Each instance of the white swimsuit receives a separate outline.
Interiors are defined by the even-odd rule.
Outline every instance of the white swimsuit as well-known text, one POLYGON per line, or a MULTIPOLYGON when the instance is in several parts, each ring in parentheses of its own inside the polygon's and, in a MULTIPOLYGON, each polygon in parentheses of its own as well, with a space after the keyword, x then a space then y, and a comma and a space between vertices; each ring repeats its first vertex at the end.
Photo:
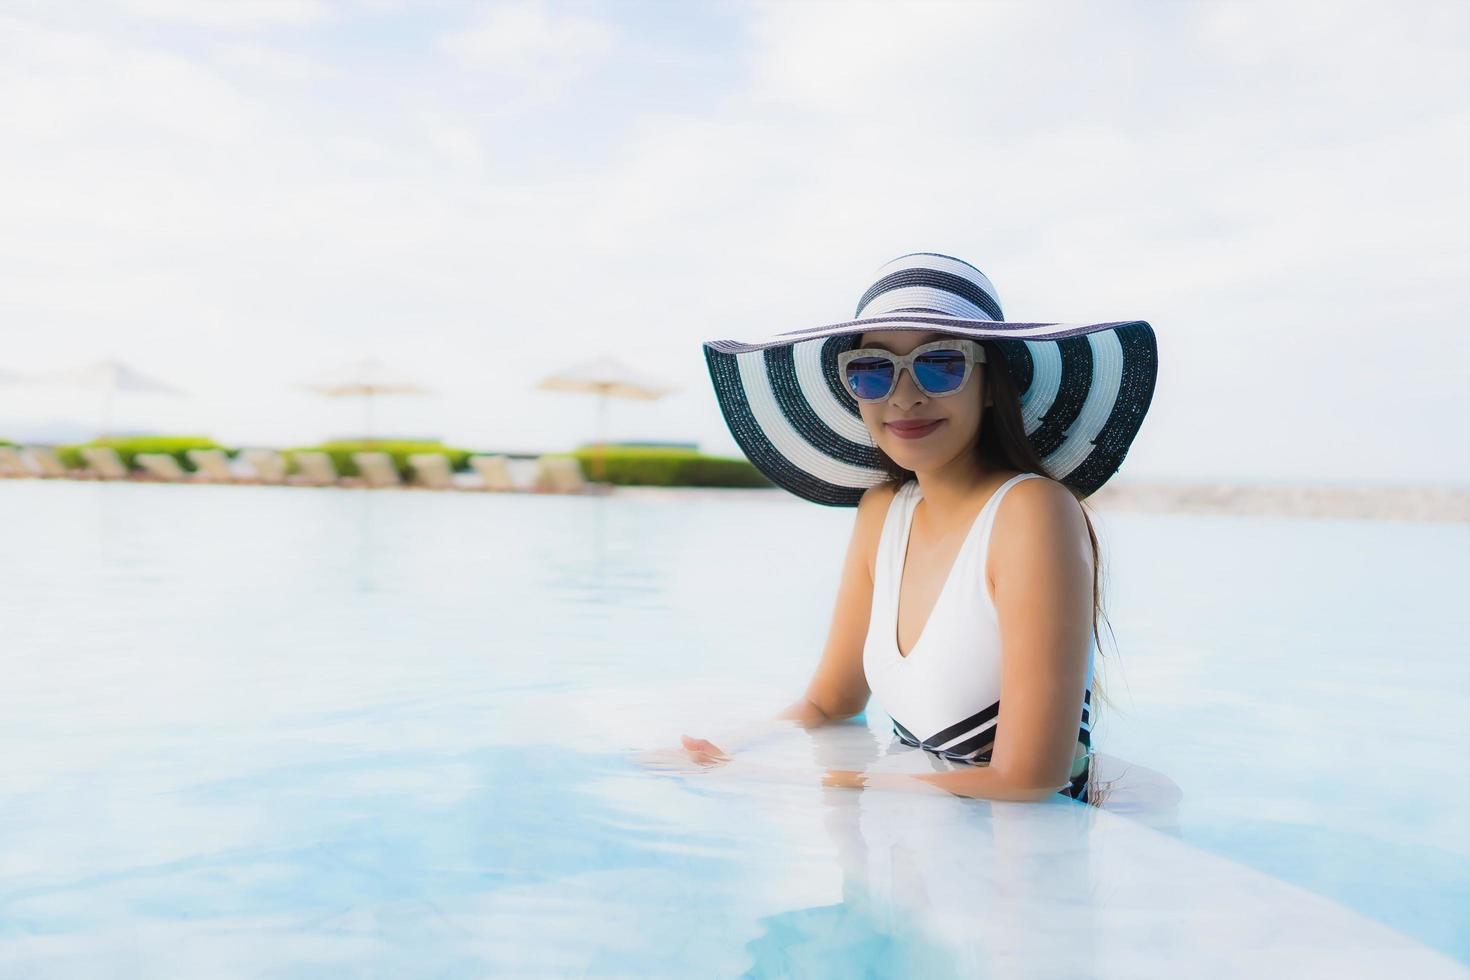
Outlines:
MULTIPOLYGON (((985 575, 990 535, 1000 501, 1013 484, 1040 474, 1021 473, 1000 485, 979 513, 962 545, 920 637, 906 657, 899 653, 897 634, 899 594, 913 514, 922 495, 916 479, 906 482, 895 494, 889 506, 877 551, 870 623, 862 656, 869 687, 893 720, 895 736, 905 744, 921 748, 943 759, 964 764, 989 763, 999 721, 1002 665, 998 622, 985 575)), ((1078 741, 1090 752, 1090 700, 1096 639, 1088 650, 1087 676, 1080 714, 1078 741)), ((1085 801, 1088 766, 1061 793, 1085 801)))

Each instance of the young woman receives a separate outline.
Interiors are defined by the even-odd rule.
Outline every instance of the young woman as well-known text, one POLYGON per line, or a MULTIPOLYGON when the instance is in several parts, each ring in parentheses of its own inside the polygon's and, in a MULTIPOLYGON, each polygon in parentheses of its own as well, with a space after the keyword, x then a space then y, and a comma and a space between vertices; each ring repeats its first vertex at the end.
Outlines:
MULTIPOLYGON (((743 452, 775 483, 813 502, 857 508, 827 643, 805 695, 776 717, 806 727, 854 717, 875 694, 893 722, 894 739, 943 761, 939 771, 912 776, 828 770, 824 785, 914 787, 918 780, 965 797, 1034 801, 1058 792, 1086 803, 1090 776, 1093 672, 1100 612, 1098 540, 1081 502, 1117 470, 1147 411, 1157 373, 1155 335, 1144 320, 1078 324, 1004 322, 993 285, 976 267, 948 255, 912 252, 883 266, 858 304, 856 319, 752 342, 709 341, 704 348, 721 410, 743 452)), ((716 766, 730 757, 712 741, 684 736, 682 752, 696 763, 716 766)))

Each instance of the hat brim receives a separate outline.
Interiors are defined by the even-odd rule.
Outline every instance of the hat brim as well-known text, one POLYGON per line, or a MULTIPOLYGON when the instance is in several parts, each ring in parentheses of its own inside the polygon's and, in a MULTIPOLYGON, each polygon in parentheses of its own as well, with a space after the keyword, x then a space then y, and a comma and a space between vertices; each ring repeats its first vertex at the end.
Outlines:
POLYGON ((837 353, 855 347, 860 334, 888 330, 925 331, 992 341, 1001 352, 1019 393, 1025 433, 1050 474, 1085 497, 1099 489, 1120 467, 1150 405, 1157 374, 1156 338, 1149 323, 1139 320, 1084 324, 992 321, 916 311, 897 312, 783 333, 752 341, 712 340, 702 345, 720 408, 732 435, 746 456, 773 483, 809 501, 831 506, 856 506, 865 490, 888 479, 856 401, 841 383, 836 368, 837 353))

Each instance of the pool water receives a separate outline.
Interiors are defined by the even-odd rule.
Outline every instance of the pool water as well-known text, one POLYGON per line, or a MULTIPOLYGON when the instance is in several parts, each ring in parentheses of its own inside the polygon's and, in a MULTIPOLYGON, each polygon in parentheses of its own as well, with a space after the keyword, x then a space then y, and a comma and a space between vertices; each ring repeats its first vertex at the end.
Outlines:
POLYGON ((855 721, 805 732, 778 729, 719 769, 683 774, 640 765, 641 753, 769 716, 802 693, 824 641, 852 515, 766 491, 597 497, 24 481, 0 481, 4 547, 0 570, 0 976, 478 977, 487 975, 676 977, 1041 976, 1470 976, 1470 525, 1105 513, 1098 517, 1107 581, 1098 748, 1119 783, 1113 806, 961 800, 944 793, 822 788, 822 767, 924 771, 922 753, 899 751, 877 701, 855 721))

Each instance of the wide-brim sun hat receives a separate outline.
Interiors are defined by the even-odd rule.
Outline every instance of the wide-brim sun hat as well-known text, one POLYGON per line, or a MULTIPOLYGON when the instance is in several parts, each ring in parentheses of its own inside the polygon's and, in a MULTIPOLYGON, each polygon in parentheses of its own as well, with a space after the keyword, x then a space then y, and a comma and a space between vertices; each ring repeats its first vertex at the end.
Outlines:
POLYGON ((1050 475, 1085 497, 1099 489, 1120 467, 1149 407, 1157 376, 1157 349, 1153 328, 1144 320, 1073 323, 1005 321, 995 287, 979 269, 961 259, 938 253, 916 251, 882 265, 858 301, 855 319, 780 333, 749 341, 709 340, 702 345, 720 409, 741 452, 773 483, 807 500, 831 506, 856 506, 865 490, 889 479, 871 435, 837 369, 838 354, 857 347, 864 332, 915 330, 988 341, 1000 352, 1018 393, 1025 434, 1050 475))

